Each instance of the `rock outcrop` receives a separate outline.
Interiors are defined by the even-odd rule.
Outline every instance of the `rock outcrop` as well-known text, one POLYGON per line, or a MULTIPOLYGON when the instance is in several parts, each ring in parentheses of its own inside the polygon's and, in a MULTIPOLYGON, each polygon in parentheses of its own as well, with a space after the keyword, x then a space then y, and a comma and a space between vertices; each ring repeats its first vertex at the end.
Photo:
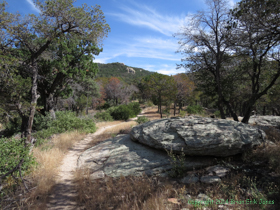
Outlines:
POLYGON ((141 143, 157 149, 172 151, 175 153, 180 153, 183 151, 185 155, 198 156, 213 156, 222 157, 235 155, 241 153, 245 150, 250 149, 260 144, 265 141, 266 136, 264 132, 258 128, 239 122, 228 120, 205 118, 192 116, 187 118, 180 118, 162 119, 142 124, 135 127, 131 131, 130 136, 133 141, 141 143))
POLYGON ((280 116, 257 116, 253 115, 255 116, 251 116, 249 120, 249 124, 254 124, 260 126, 271 127, 275 127, 280 129, 280 116))
POLYGON ((129 67, 126 68, 128 74, 129 73, 135 74, 135 70, 133 68, 129 67))
MULTIPOLYGON (((140 175, 144 174, 149 175, 154 175, 167 176, 172 168, 169 157, 165 151, 161 151, 135 142, 131 141, 129 135, 121 135, 111 139, 109 139, 85 151, 78 159, 78 168, 89 168, 91 176, 90 174, 91 179, 95 179, 102 178, 106 176, 117 177, 117 176, 140 175)), ((192 170, 198 168, 205 167, 213 165, 214 158, 204 157, 186 157, 184 168, 187 170, 192 170)))

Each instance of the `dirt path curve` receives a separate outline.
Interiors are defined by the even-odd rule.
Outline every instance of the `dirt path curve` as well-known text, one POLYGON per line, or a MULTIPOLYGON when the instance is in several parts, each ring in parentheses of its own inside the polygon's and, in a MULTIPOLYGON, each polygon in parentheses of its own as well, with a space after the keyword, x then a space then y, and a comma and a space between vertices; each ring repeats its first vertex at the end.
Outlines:
POLYGON ((47 205, 47 209, 54 210, 75 210, 79 209, 76 204, 75 199, 76 194, 74 185, 72 182, 77 165, 77 160, 79 156, 87 147, 89 142, 91 142, 93 137, 102 134, 106 129, 115 127, 121 124, 120 124, 103 127, 99 128, 96 132, 92 134, 88 134, 84 139, 76 143, 73 147, 65 156, 59 169, 59 174, 58 178, 57 183, 54 187, 53 192, 49 197, 49 201, 47 205))

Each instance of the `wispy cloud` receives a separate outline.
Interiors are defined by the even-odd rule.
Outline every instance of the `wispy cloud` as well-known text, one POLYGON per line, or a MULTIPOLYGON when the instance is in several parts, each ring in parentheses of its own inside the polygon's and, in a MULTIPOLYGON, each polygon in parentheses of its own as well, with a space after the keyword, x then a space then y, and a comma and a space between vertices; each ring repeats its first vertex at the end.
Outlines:
POLYGON ((160 59, 158 60, 168 61, 179 62, 181 58, 179 54, 174 54, 178 47, 177 43, 175 38, 165 39, 158 37, 136 37, 131 39, 116 40, 111 44, 110 49, 107 50, 105 44, 104 51, 99 55, 101 56, 96 56, 95 62, 105 63, 110 62, 111 59, 115 59, 119 57, 139 58, 160 59))
POLYGON ((150 71, 156 72, 167 75, 175 75, 180 73, 184 73, 186 71, 183 69, 176 69, 176 65, 175 64, 173 65, 167 64, 163 64, 158 66, 154 65, 143 65, 140 67, 146 69, 150 71))
POLYGON ((31 5, 32 9, 33 10, 39 13, 41 12, 39 8, 37 8, 33 1, 34 0, 25 0, 31 5))
POLYGON ((121 13, 110 13, 108 14, 118 18, 122 21, 132 25, 140 26, 141 27, 145 27, 158 32, 165 35, 170 36, 179 30, 179 29, 185 22, 186 21, 184 16, 173 16, 163 15, 159 13, 155 10, 149 7, 144 5, 140 5, 136 3, 132 4, 136 6, 133 8, 127 6, 123 6, 119 7, 124 11, 121 13))

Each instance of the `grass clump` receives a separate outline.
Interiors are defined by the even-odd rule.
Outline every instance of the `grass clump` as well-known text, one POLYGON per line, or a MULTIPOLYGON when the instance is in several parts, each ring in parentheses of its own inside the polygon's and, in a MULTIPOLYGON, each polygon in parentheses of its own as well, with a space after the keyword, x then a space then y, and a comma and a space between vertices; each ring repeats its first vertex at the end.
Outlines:
POLYGON ((186 110, 189 114, 203 114, 204 112, 203 106, 202 108, 200 105, 191 105, 193 106, 188 106, 186 110))
POLYGON ((138 117, 136 121, 138 124, 142 124, 150 121, 149 118, 148 118, 145 116, 141 116, 139 117, 138 117))
POLYGON ((105 111, 107 112, 102 112, 96 113, 94 117, 98 120, 103 121, 113 121, 114 120, 112 116, 111 116, 109 112, 105 111))
POLYGON ((81 205, 86 209, 94 209, 98 210, 109 209, 135 210, 148 209, 157 209, 164 210, 170 208, 166 208, 166 202, 167 198, 176 194, 176 190, 172 190, 173 186, 170 184, 161 184, 161 182, 155 179, 149 178, 145 176, 135 177, 132 176, 115 178, 109 177, 105 180, 101 180, 91 181, 89 171, 77 171, 76 176, 76 184, 78 193, 78 197, 77 202, 81 205))

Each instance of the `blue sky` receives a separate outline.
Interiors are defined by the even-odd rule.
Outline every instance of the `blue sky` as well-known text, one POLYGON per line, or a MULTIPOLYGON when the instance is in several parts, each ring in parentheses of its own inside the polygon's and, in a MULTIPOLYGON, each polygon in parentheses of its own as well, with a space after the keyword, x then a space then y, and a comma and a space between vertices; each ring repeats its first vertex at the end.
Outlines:
MULTIPOLYGON (((171 35, 179 31, 182 26, 188 22, 188 15, 195 13, 206 8, 204 0, 114 0, 78 0, 73 4, 80 6, 85 3, 89 6, 99 4, 104 13, 107 23, 110 25, 111 31, 103 43, 103 52, 96 56, 94 62, 103 63, 120 62, 129 66, 142 68, 147 70, 169 75, 172 75, 186 71, 183 69, 176 69, 176 64, 180 64, 181 58, 181 54, 175 52, 179 47, 177 39, 171 35)), ((13 12, 18 12, 23 15, 30 13, 39 14, 39 10, 34 5, 32 0, 6 0, 8 4, 8 11, 13 12)), ((238 0, 228 0, 232 7, 238 0)))

